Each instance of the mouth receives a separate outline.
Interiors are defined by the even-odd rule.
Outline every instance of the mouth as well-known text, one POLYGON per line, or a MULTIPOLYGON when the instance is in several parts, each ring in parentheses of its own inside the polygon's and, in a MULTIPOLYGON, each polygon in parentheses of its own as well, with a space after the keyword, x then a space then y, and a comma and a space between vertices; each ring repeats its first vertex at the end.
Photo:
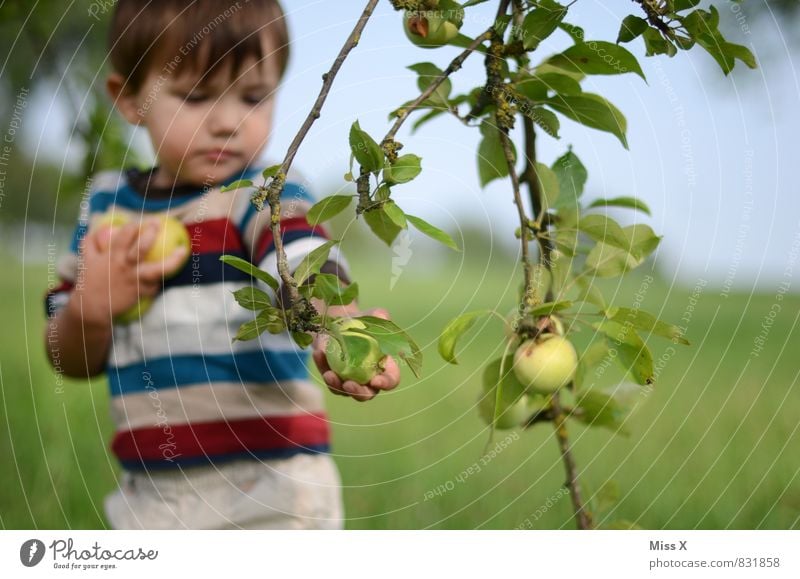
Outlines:
POLYGON ((239 154, 231 150, 219 149, 212 149, 203 151, 198 154, 208 161, 217 162, 225 162, 239 157, 239 154))

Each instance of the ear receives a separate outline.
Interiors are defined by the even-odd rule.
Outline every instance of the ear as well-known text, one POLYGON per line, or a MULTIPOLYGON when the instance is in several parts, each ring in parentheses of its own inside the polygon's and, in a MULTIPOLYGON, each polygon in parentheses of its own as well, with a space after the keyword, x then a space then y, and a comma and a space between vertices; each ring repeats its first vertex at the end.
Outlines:
POLYGON ((139 125, 143 122, 143 117, 140 113, 138 102, 137 95, 131 91, 126 86, 126 79, 121 75, 117 73, 111 73, 106 80, 106 89, 115 107, 128 122, 135 125, 139 125))

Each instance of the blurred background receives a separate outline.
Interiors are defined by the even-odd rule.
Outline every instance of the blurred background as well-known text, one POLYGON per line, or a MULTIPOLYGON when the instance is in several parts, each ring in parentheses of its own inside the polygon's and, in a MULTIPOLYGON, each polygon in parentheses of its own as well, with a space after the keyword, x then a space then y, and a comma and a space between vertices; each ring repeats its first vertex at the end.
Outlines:
MULTIPOLYGON (((587 78, 584 88, 605 95, 627 115, 629 152, 613 137, 564 120, 559 141, 542 134, 537 153, 548 165, 571 145, 589 171, 586 198, 636 196, 648 203, 654 216, 645 220, 664 238, 656 256, 623 282, 608 281, 603 288, 609 301, 622 307, 643 299, 642 307, 686 329, 692 347, 678 349, 653 340, 658 382, 639 401, 627 424, 628 437, 573 425, 574 451, 588 497, 601 525, 624 519, 646 528, 800 528, 800 391, 795 351, 800 304, 794 274, 800 270, 800 199, 796 176, 800 128, 800 1, 716 1, 728 40, 751 47, 760 66, 754 71, 738 66, 727 78, 707 53, 697 49, 672 58, 645 58, 641 40, 627 46, 641 61, 648 83, 633 75, 587 78)), ((395 191, 401 207, 449 231, 465 250, 455 254, 412 232, 400 252, 387 247, 350 216, 332 223, 361 288, 361 305, 386 307, 424 348, 424 376, 418 380, 406 371, 401 387, 365 405, 329 395, 335 458, 342 473, 349 528, 573 528, 569 499, 559 491, 565 476, 549 426, 496 434, 504 448, 489 460, 482 459, 488 432, 475 411, 483 364, 501 355, 502 329, 495 323, 478 324, 464 344, 459 366, 446 366, 435 351, 438 334, 451 317, 480 307, 512 312, 521 278, 514 208, 508 185, 498 181, 481 190, 477 176, 478 131, 443 115, 411 135, 407 123, 398 135, 405 151, 423 157, 423 175, 395 191)), ((102 497, 115 487, 118 468, 108 450, 111 431, 105 378, 80 383, 53 374, 43 352, 44 315, 42 297, 53 277, 53 262, 66 250, 87 176, 102 168, 153 164, 154 155, 145 134, 123 124, 104 94, 106 26, 113 2, 76 0, 68 4, 43 0, 33 4, 0 2, 0 134, 0 251, 5 269, 0 279, 0 472, 0 528, 102 528, 102 497)), ((382 1, 357 48, 344 65, 320 117, 294 161, 318 197, 343 190, 349 157, 347 134, 354 120, 374 136, 386 134, 388 112, 418 94, 411 63, 432 62, 444 69, 459 49, 422 50, 405 40, 399 14, 382 1)), ((280 160, 319 92, 321 80, 361 12, 361 3, 293 0, 284 4, 293 41, 290 67, 278 96, 275 127, 265 157, 280 160)), ((579 1, 570 8, 570 21, 584 27, 588 38, 614 39, 622 19, 636 10, 630 2, 579 1)), ((483 61, 475 56, 453 79, 454 94, 482 84, 483 61)), ((474 37, 491 23, 495 2, 470 10, 463 31, 474 37)), ((558 32, 539 47, 542 55, 565 48, 570 40, 558 32)), ((610 385, 625 378, 611 371, 603 377, 610 385)))

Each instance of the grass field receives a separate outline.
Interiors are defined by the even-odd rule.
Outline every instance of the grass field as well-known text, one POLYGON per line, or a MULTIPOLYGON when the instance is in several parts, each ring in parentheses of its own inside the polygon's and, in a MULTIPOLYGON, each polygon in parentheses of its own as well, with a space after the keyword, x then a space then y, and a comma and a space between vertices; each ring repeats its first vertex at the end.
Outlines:
MULTIPOLYGON (((601 525, 624 518, 646 528, 800 528, 800 452, 797 340, 798 296, 786 295, 757 358, 750 353, 776 298, 773 290, 755 295, 722 292, 712 284, 675 288, 658 279, 649 284, 641 275, 621 287, 607 286, 617 305, 628 305, 643 297, 642 306, 686 327, 692 346, 669 351, 669 342, 651 340, 660 369, 654 390, 643 393, 628 423, 628 438, 574 423, 570 430, 583 483, 601 525), (613 484, 618 488, 618 501, 610 501, 613 484)), ((363 307, 383 306, 418 339, 425 353, 424 376, 418 381, 407 371, 400 387, 366 404, 328 395, 334 438, 334 455, 343 477, 348 529, 415 528, 574 528, 569 497, 559 491, 565 476, 550 425, 539 425, 528 431, 497 432, 495 442, 510 442, 490 460, 481 460, 488 434, 475 409, 483 363, 500 356, 502 331, 497 321, 476 326, 460 350, 458 366, 446 366, 436 354, 436 338, 447 321, 462 311, 490 307, 508 313, 513 307, 519 274, 512 276, 513 262, 496 258, 477 264, 418 264, 412 259, 390 290, 391 255, 384 250, 380 259, 358 261, 350 250, 354 276, 361 283, 363 307)), ((48 366, 43 351, 43 292, 47 284, 46 267, 21 268, 13 259, 4 259, 5 270, 0 279, 0 424, 0 470, 0 528, 103 528, 102 497, 114 488, 118 467, 107 449, 112 431, 104 377, 91 382, 59 381, 48 366)), ((622 377, 609 372, 602 377, 608 384, 622 377)), ((585 331, 576 335, 579 344, 590 338, 585 331)))

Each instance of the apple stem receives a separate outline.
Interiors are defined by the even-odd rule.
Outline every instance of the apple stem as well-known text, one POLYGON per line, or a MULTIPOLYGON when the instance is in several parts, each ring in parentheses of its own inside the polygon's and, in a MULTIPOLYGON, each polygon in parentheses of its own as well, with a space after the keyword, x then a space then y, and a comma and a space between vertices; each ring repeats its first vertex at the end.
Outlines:
POLYGON ((560 404, 559 394, 557 392, 551 399, 554 427, 565 468, 567 476, 565 484, 569 492, 576 516, 578 530, 592 530, 594 526, 591 513, 584 504, 575 461, 572 454, 566 426, 566 416, 560 404))

